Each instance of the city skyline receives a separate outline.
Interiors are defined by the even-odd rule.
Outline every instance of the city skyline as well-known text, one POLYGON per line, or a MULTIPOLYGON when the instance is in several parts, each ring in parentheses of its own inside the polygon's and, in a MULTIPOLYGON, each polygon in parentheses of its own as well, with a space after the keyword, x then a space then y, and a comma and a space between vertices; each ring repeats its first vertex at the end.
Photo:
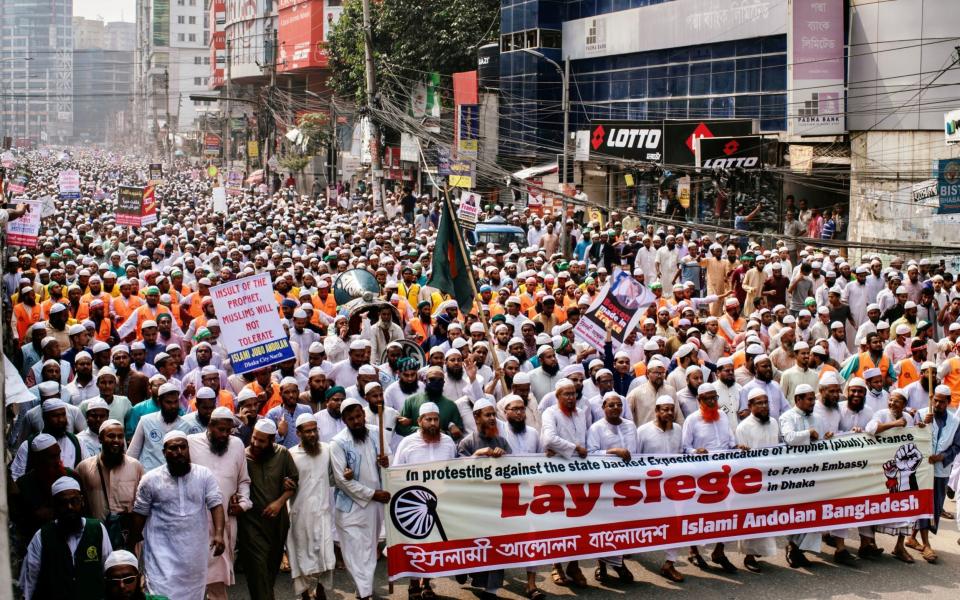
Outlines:
POLYGON ((90 19, 96 19, 101 18, 107 22, 118 21, 135 22, 135 0, 74 0, 74 16, 78 16, 90 19))

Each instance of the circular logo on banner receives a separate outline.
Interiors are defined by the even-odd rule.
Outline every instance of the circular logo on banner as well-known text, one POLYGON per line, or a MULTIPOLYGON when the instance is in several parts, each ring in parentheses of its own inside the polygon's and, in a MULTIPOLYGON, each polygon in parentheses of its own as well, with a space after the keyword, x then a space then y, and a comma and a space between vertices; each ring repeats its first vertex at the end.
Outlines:
POLYGON ((208 177, 212 178, 216 177, 218 173, 218 170, 216 166, 210 165, 207 170, 208 177))
POLYGON ((448 541, 438 517, 437 512, 438 499, 434 492, 422 486, 412 486, 403 489, 391 498, 390 507, 390 517, 395 527, 406 536, 418 540, 428 537, 435 526, 443 541, 448 541))

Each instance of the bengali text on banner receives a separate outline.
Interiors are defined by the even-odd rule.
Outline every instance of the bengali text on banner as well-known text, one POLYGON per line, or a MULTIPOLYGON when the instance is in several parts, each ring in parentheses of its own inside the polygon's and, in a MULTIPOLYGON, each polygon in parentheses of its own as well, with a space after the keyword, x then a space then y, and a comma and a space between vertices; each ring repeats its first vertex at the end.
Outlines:
POLYGON ((438 576, 623 554, 699 544, 897 522, 931 516, 933 505, 933 470, 927 459, 931 445, 929 428, 892 429, 880 435, 851 434, 800 446, 785 446, 712 454, 634 456, 629 463, 608 455, 591 455, 581 460, 526 456, 466 459, 386 469, 386 486, 392 497, 387 509, 388 572, 391 579, 408 576, 438 576))

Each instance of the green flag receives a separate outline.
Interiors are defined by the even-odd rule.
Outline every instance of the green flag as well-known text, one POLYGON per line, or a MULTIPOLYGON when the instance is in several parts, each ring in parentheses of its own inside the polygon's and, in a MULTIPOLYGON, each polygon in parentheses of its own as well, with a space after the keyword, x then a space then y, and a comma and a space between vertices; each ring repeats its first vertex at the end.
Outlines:
POLYGON ((474 303, 474 295, 469 263, 469 253, 465 248, 462 254, 457 243, 460 236, 459 228, 451 211, 449 202, 444 202, 439 224, 435 247, 432 262, 432 272, 428 285, 435 287, 442 292, 451 295, 456 301, 461 312, 466 315, 472 310, 474 303), (467 254, 467 262, 464 261, 463 253, 467 254))

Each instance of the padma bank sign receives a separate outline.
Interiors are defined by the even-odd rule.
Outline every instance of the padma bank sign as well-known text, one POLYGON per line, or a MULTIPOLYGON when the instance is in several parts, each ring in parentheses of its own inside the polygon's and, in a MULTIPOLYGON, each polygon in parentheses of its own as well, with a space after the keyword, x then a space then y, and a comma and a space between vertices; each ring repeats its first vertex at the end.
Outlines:
POLYGON ((391 579, 406 576, 440 576, 701 544, 908 521, 929 516, 933 508, 933 467, 928 461, 932 446, 930 428, 891 429, 879 435, 849 434, 800 446, 780 446, 704 454, 634 455, 627 461, 601 454, 571 459, 508 455, 498 459, 472 458, 388 468, 385 484, 392 497, 387 509, 388 573, 391 579))

